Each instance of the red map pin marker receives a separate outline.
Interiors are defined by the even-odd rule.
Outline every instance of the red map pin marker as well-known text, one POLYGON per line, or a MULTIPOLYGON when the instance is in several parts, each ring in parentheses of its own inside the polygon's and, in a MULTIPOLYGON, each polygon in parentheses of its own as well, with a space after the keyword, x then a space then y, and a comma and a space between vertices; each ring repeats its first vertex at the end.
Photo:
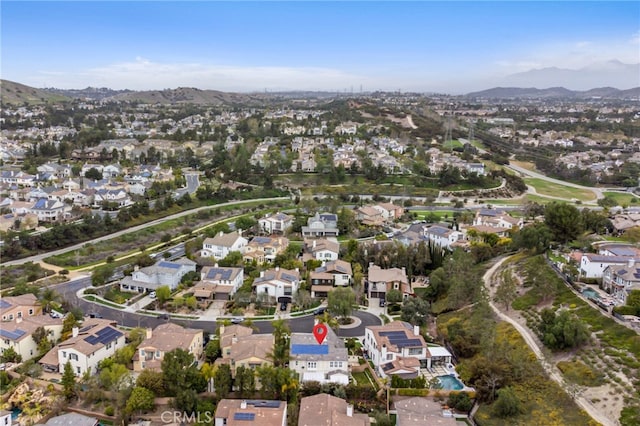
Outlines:
POLYGON ((324 323, 319 323, 314 326, 313 330, 313 334, 317 340, 318 344, 322 344, 322 343, 326 337, 327 333, 327 327, 324 323))

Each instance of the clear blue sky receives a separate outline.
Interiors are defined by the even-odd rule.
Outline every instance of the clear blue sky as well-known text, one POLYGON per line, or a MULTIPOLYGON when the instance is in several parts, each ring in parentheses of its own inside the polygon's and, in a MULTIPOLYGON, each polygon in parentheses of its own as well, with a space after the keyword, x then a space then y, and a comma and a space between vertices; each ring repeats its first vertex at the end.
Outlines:
POLYGON ((1 77, 37 87, 83 88, 89 85, 136 89, 158 89, 183 86, 236 91, 294 89, 317 90, 409 90, 457 93, 496 86, 504 76, 537 68, 552 67, 575 69, 610 60, 632 63, 640 63, 640 2, 520 2, 429 2, 274 2, 154 2, 56 2, 6 1, 1 2, 1 77))

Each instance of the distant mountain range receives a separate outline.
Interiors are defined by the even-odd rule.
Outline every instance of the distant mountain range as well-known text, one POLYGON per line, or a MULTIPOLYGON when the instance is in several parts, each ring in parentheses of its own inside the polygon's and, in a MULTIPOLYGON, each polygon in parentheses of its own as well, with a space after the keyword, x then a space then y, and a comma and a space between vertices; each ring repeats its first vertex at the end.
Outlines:
MULTIPOLYGON (((135 101, 144 103, 218 105, 260 105, 266 102, 283 101, 308 97, 319 99, 335 96, 335 93, 326 92, 246 93, 232 93, 183 87, 172 89, 149 91, 115 90, 106 88, 64 89, 47 88, 39 89, 6 80, 0 80, 0 100, 2 104, 11 105, 38 104, 69 101, 73 99, 84 99, 126 101, 135 101)), ((497 87, 492 89, 466 94, 465 98, 502 99, 550 99, 554 98, 577 99, 603 98, 612 99, 640 99, 640 87, 624 90, 608 87, 597 88, 584 91, 573 91, 559 86, 545 89, 510 87, 497 87)))
POLYGON ((465 97, 469 98, 498 99, 551 99, 555 98, 574 99, 591 99, 595 98, 618 99, 640 99, 640 87, 624 90, 608 87, 596 88, 584 91, 575 91, 567 89, 563 87, 555 87, 543 89, 534 88, 502 87, 497 87, 490 89, 466 94, 465 97))

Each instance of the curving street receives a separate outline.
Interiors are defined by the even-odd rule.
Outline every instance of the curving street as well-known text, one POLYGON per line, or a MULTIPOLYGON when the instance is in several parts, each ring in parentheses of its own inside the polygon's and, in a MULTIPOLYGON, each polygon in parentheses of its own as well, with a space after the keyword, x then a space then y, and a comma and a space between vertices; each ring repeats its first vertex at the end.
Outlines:
MULTIPOLYGON (((81 289, 91 286, 91 276, 83 276, 52 287, 74 306, 79 307, 86 314, 97 314, 107 319, 117 321, 119 325, 127 327, 137 327, 154 328, 158 325, 168 321, 176 323, 186 327, 201 329, 208 333, 214 333, 217 327, 216 321, 210 320, 193 320, 175 319, 165 320, 147 315, 124 311, 113 308, 97 303, 93 303, 78 297, 76 293, 81 289)), ((382 324, 381 319, 374 314, 364 311, 355 311, 352 316, 357 317, 361 322, 353 328, 342 328, 337 331, 337 335, 341 337, 362 337, 365 333, 365 327, 382 324)), ((311 332, 314 325, 314 315, 285 319, 292 332, 311 332)), ((273 333, 273 328, 270 320, 252 322, 254 326, 262 333, 273 333)))

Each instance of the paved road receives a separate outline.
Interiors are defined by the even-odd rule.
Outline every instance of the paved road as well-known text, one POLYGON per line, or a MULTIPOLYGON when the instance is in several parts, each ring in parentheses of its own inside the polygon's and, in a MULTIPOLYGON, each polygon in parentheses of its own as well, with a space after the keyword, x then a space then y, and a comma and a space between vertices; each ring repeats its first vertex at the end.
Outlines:
MULTIPOLYGON (((153 328, 168 321, 147 315, 124 311, 87 301, 77 297, 78 290, 91 286, 91 278, 87 275, 52 287, 73 306, 77 306, 86 314, 98 314, 103 317, 117 322, 121 325, 128 327, 138 327, 153 328)), ((381 321, 379 317, 368 312, 357 311, 352 315, 360 319, 360 324, 356 327, 351 328, 339 329, 337 335, 341 337, 364 337, 366 326, 380 325, 381 321)), ((215 321, 209 320, 190 320, 170 319, 169 321, 191 328, 201 329, 209 333, 215 332, 217 325, 215 321)), ((314 325, 314 315, 286 320, 290 327, 292 332, 311 332, 314 325)), ((257 321, 253 323, 258 329, 260 333, 273 333, 273 328, 270 320, 266 321, 257 321)))
POLYGON ((278 200, 288 200, 290 197, 276 197, 272 198, 264 198, 248 200, 235 201, 209 206, 205 206, 194 209, 181 212, 149 222, 122 230, 111 234, 63 248, 36 255, 7 262, 0 262, 4 266, 8 266, 32 262, 37 263, 48 257, 53 256, 81 248, 86 244, 91 243, 95 243, 119 237, 125 234, 140 230, 165 222, 165 221, 190 215, 205 210, 209 210, 234 205, 239 205, 257 202, 264 202, 278 200))
MULTIPOLYGON (((547 361, 538 343, 538 341, 530 330, 500 311, 493 303, 490 298, 489 304, 492 309, 501 320, 509 323, 520 333, 527 344, 531 349, 549 377, 560 385, 564 390, 566 385, 561 373, 555 365, 547 361)), ((617 423, 603 414, 587 399, 579 395, 573 398, 575 402, 595 420, 605 426, 613 426, 617 423)), ((483 277, 485 286, 490 293, 491 285, 495 280, 495 275, 507 257, 505 257, 490 268, 483 277)))

